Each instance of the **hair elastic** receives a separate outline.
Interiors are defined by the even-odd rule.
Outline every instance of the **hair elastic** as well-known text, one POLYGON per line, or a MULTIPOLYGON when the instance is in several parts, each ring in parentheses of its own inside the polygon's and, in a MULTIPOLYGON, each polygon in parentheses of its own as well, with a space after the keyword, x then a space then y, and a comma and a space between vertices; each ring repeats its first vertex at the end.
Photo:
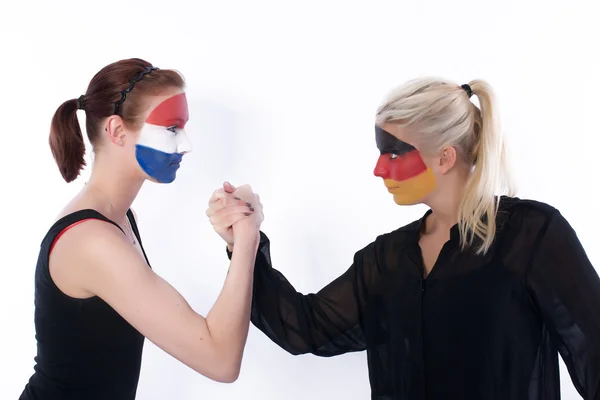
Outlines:
POLYGON ((81 95, 77 100, 77 109, 81 110, 85 110, 84 105, 84 95, 81 95))
POLYGON ((462 84, 461 87, 467 94, 470 99, 473 94, 472 90, 470 86, 471 85, 466 84, 462 84))

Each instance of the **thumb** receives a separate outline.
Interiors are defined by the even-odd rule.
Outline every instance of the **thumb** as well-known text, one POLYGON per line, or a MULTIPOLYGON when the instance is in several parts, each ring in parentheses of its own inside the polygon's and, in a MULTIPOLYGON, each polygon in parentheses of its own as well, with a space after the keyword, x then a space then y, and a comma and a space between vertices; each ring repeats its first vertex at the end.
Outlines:
POLYGON ((232 193, 236 190, 234 186, 228 182, 226 180, 223 184, 223 187, 226 193, 232 193))

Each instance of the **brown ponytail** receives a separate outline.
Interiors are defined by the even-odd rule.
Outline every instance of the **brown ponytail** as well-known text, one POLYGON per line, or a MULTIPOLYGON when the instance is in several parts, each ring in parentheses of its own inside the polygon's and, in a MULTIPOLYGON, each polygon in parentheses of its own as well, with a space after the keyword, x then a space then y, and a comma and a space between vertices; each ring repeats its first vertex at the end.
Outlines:
POLYGON ((66 182, 70 182, 76 179, 79 175, 81 170, 86 164, 84 159, 85 149, 85 145, 82 133, 77 116, 78 102, 76 98, 65 102, 58 107, 52 119, 49 142, 52 153, 62 176, 66 182))
MULTIPOLYGON (((175 87, 183 89, 185 84, 181 75, 177 71, 156 69, 147 61, 135 58, 115 62, 104 67, 93 77, 84 96, 81 97, 86 115, 86 130, 90 144, 95 145, 100 137, 99 133, 103 130, 100 126, 102 120, 114 114, 119 115, 127 126, 135 128, 143 122, 140 118, 146 106, 144 97, 160 94, 162 90, 175 87)), ((84 159, 85 151, 85 144, 77 115, 79 99, 73 99, 65 102, 58 107, 52 119, 49 141, 51 150, 60 172, 66 182, 71 182, 79 176, 81 170, 86 164, 84 159)))

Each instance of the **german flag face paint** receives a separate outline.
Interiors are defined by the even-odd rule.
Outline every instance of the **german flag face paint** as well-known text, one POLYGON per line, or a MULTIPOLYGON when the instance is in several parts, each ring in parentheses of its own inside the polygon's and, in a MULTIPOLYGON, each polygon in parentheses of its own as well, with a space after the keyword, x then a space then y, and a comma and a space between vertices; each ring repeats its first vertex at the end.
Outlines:
POLYGON ((181 93, 165 100, 152 110, 145 122, 136 145, 136 158, 143 171, 156 182, 163 183, 170 183, 174 181, 184 154, 190 152, 192 148, 185 132, 185 126, 189 118, 187 101, 185 93, 181 93))
POLYGON ((425 164, 418 150, 414 147, 400 140, 377 125, 375 129, 376 135, 376 143, 381 155, 379 158, 374 171, 375 176, 383 178, 385 185, 393 196, 395 202, 400 205, 413 205, 421 202, 425 196, 432 192, 435 188, 436 183, 434 174, 425 164))

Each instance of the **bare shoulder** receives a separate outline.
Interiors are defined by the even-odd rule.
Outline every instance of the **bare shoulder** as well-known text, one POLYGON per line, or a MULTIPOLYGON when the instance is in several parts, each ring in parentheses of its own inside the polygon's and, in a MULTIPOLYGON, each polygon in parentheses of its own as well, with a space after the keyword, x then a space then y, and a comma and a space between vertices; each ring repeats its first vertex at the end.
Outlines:
POLYGON ((147 269, 145 262, 137 251, 127 241, 120 229, 108 222, 100 220, 91 219, 74 226, 65 232, 57 241, 50 255, 49 266, 52 278, 59 289, 69 296, 80 298, 90 297, 98 294, 93 291, 95 285, 102 276, 117 274, 122 276, 133 273, 137 270, 140 274, 147 269), (127 264, 127 268, 121 267, 127 264))

